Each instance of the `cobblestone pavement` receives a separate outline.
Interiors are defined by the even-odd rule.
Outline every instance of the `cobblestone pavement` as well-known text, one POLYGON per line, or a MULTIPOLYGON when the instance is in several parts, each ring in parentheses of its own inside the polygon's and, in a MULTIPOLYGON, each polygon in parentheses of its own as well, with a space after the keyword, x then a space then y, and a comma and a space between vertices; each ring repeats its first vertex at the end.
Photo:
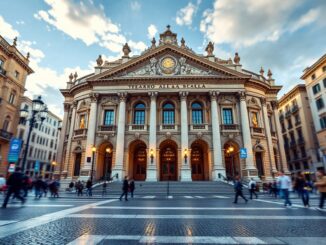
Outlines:
POLYGON ((220 197, 206 196, 189 198, 185 197, 157 198, 144 198, 140 196, 127 202, 114 199, 101 199, 67 198, 34 200, 30 198, 24 207, 20 207, 20 203, 8 205, 8 209, 0 209, 0 244, 61 244, 108 244, 113 245, 122 244, 288 244, 321 245, 326 244, 326 212, 309 209, 302 208, 299 202, 291 208, 284 208, 281 200, 263 197, 257 200, 251 200, 246 204, 241 199, 238 204, 234 204, 231 196, 220 197))

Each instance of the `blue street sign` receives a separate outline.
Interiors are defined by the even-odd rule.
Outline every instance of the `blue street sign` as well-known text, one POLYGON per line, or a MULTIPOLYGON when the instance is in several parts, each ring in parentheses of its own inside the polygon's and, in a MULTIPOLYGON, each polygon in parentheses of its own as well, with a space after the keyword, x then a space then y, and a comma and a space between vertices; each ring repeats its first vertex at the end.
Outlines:
POLYGON ((34 171, 37 172, 39 172, 40 164, 40 162, 39 161, 35 161, 34 171))
POLYGON ((247 149, 245 148, 240 148, 240 158, 242 159, 246 159, 247 157, 247 149))
POLYGON ((19 157, 22 143, 22 140, 17 138, 12 138, 10 142, 10 146, 8 156, 8 162, 17 162, 19 157))

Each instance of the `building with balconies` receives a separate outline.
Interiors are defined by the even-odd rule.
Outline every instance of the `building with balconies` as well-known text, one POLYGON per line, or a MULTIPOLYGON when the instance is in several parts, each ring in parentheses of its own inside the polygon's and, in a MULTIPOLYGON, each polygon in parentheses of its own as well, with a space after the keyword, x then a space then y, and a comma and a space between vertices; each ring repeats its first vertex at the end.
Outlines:
POLYGON ((7 173, 8 164, 7 157, 9 149, 9 144, 11 139, 16 133, 19 120, 19 114, 21 99, 24 93, 26 80, 27 76, 34 72, 29 66, 29 53, 26 57, 20 53, 16 46, 17 46, 17 38, 13 39, 13 44, 9 44, 0 34, 0 113, 0 173, 3 174, 7 173))
POLYGON ((314 173, 321 163, 322 165, 318 152, 318 143, 313 123, 313 119, 308 101, 308 95, 304 84, 299 84, 283 96, 278 102, 278 106, 279 114, 283 114, 286 113, 286 119, 279 119, 282 130, 283 138, 285 143, 284 147, 287 157, 289 170, 293 173, 301 171, 314 173))
POLYGON ((160 35, 159 44, 153 38, 151 46, 139 56, 129 57, 130 49, 127 43, 124 47, 122 58, 113 62, 103 61, 100 55, 94 73, 78 79, 78 74, 71 74, 66 88, 61 90, 65 98, 62 137, 65 139, 59 147, 58 158, 62 171, 58 173, 69 182, 72 179, 87 179, 93 174, 96 179, 105 179, 117 175, 120 179, 127 175, 135 180, 158 181, 172 180, 177 181, 218 180, 238 174, 245 178, 271 179, 276 171, 283 169, 287 171, 283 141, 277 140, 281 133, 277 125, 279 116, 276 106, 277 93, 282 87, 275 85, 270 70, 266 78, 262 68, 259 75, 242 68, 239 55, 235 54, 234 60, 223 60, 213 55, 214 44, 208 43, 206 56, 196 54, 185 45, 184 38, 179 45, 176 36, 168 26, 166 31, 160 35), (247 148, 247 158, 240 159, 240 148, 247 148))
POLYGON ((305 69, 301 79, 305 80, 305 83, 307 91, 315 129, 318 140, 319 148, 319 154, 321 159, 320 163, 317 167, 317 169, 326 171, 326 109, 325 105, 326 97, 326 54, 325 54, 309 67, 305 69))

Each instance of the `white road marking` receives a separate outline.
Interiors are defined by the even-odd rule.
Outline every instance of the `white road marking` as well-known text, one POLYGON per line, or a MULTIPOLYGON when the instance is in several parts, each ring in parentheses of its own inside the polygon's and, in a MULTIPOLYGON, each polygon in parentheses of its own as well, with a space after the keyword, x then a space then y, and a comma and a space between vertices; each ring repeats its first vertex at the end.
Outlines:
POLYGON ((0 226, 6 225, 11 223, 15 223, 19 221, 17 220, 0 220, 0 226))
POLYGON ((219 195, 214 195, 214 197, 223 199, 230 198, 232 197, 221 196, 219 195))
POLYGON ((192 199, 194 197, 190 196, 183 196, 188 199, 192 199))
POLYGON ((112 209, 117 210, 115 209, 134 210, 285 210, 285 208, 268 208, 250 207, 231 207, 227 208, 217 207, 150 207, 144 206, 140 207, 136 206, 97 206, 92 209, 112 209))
POLYGON ((199 196, 195 196, 195 197, 201 199, 205 197, 199 196))
MULTIPOLYGON (((255 201, 269 203, 281 205, 284 205, 284 202, 271 201, 258 199, 254 199, 255 201)), ((295 204, 292 203, 292 207, 305 208, 303 205, 299 205, 295 204)), ((322 210, 317 210, 315 211, 319 211, 326 212, 326 209, 322 210)), ((315 210, 316 209, 313 207, 308 208, 311 210, 315 210)), ((291 208, 294 209, 296 208, 291 208)))
POLYGON ((260 220, 326 220, 326 216, 283 216, 277 215, 272 216, 254 215, 153 215, 133 214, 127 215, 123 214, 119 215, 113 214, 70 214, 64 217, 79 218, 100 218, 123 219, 237 219, 260 220))
POLYGON ((26 204, 22 206, 23 205, 17 204, 11 204, 13 205, 8 205, 9 209, 11 207, 72 207, 75 205, 61 204, 26 204))
POLYGON ((255 237, 233 237, 238 243, 243 244, 268 244, 266 243, 260 239, 259 239, 255 237))
POLYGON ((91 235, 85 234, 75 240, 67 244, 68 245, 94 245, 99 243, 106 238, 106 236, 100 235, 91 235))
POLYGON ((173 196, 168 196, 168 199, 173 199, 173 196))
POLYGON ((154 196, 145 196, 141 198, 148 199, 154 199, 156 197, 154 196))
POLYGON ((66 217, 70 214, 92 208, 98 205, 101 205, 109 203, 116 201, 117 200, 104 200, 106 201, 102 201, 71 208, 52 213, 47 214, 37 217, 29 219, 24 221, 18 222, 4 226, 0 227, 0 238, 4 238, 4 237, 12 235, 25 230, 33 228, 40 225, 46 224, 53 221, 66 217))

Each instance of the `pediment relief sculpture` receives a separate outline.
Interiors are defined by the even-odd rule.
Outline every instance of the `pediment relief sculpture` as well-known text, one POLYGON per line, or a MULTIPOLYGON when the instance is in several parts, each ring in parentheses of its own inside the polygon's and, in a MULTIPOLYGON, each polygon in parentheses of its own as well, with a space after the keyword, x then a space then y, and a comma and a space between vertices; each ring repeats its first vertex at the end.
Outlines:
POLYGON ((101 105, 102 107, 111 106, 117 106, 119 102, 118 97, 116 96, 109 96, 111 97, 106 97, 101 100, 101 105))

